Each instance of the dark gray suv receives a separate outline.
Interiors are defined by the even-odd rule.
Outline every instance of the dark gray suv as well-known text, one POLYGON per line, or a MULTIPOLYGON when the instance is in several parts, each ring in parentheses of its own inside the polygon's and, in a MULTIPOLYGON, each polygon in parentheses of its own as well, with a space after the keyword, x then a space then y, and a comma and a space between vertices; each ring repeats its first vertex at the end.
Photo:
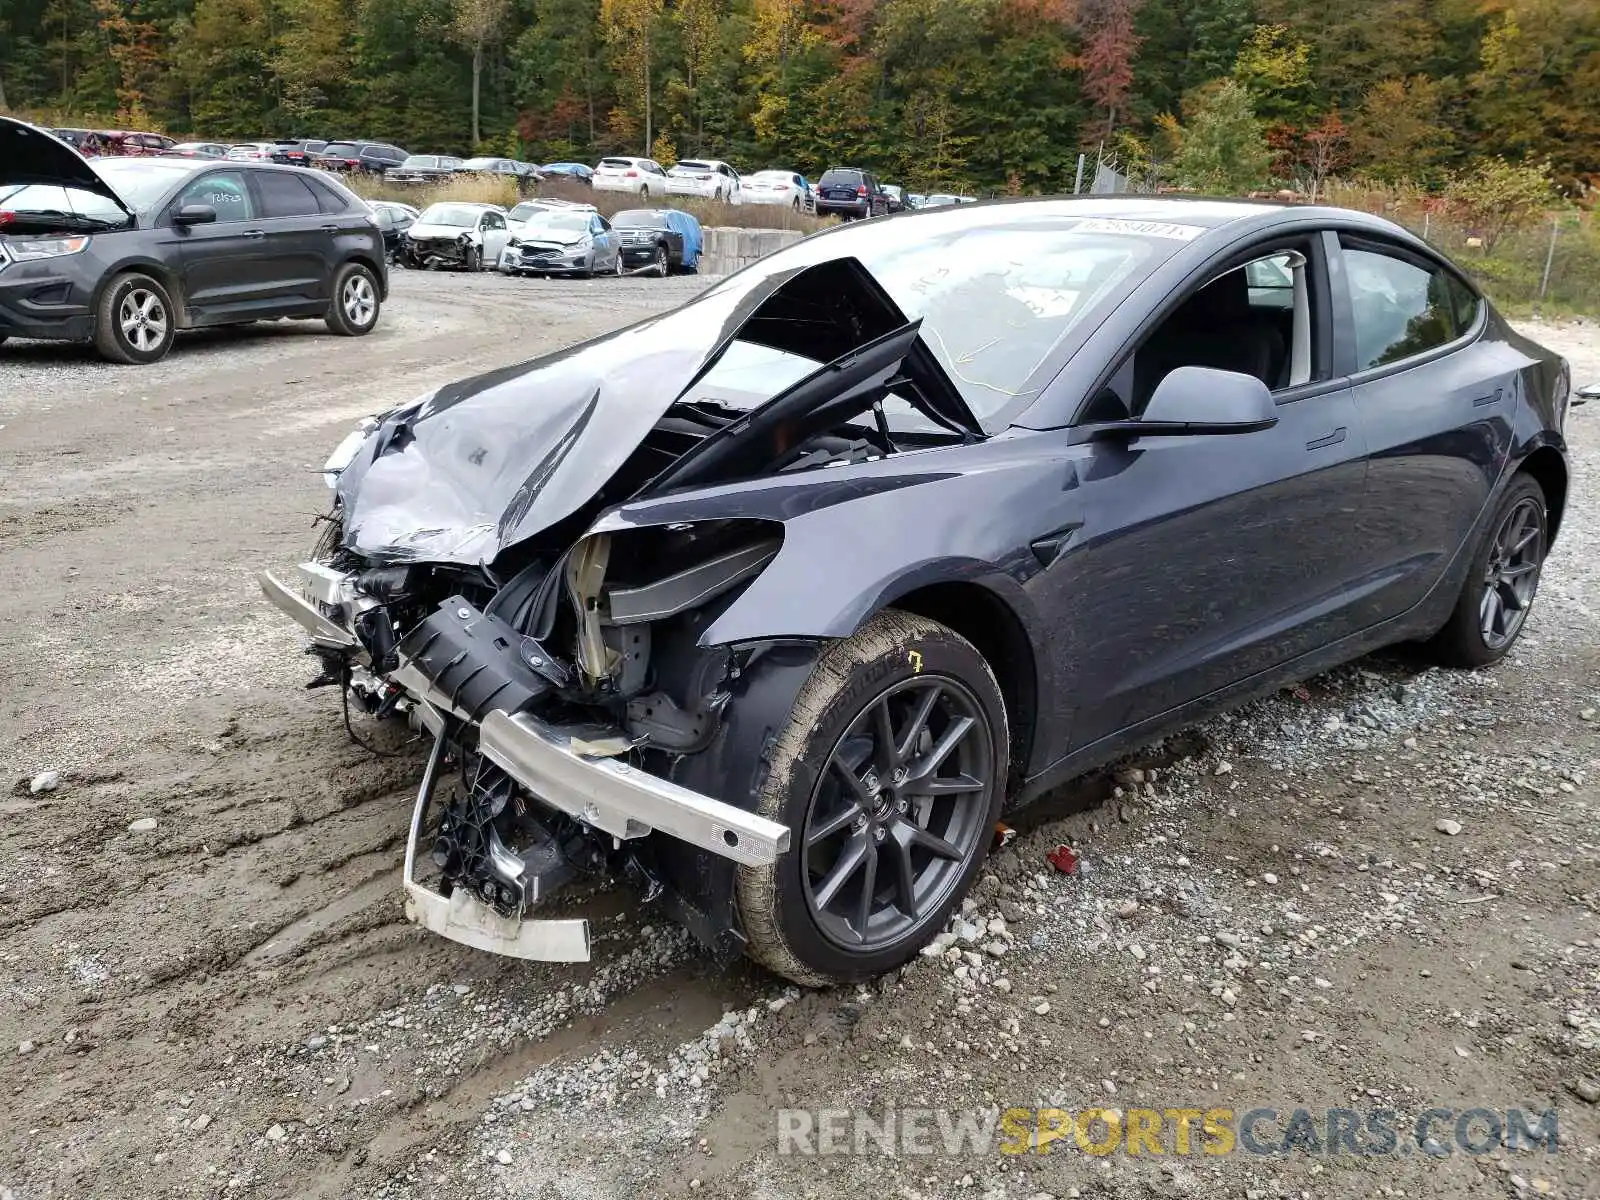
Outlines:
POLYGON ((0 343, 11 337, 91 341, 105 358, 124 363, 152 363, 166 355, 180 329, 240 324, 263 318, 317 318, 338 334, 358 337, 374 328, 388 287, 382 234, 368 206, 336 180, 322 173, 265 164, 156 158, 88 160, 44 130, 0 117, 0 343))

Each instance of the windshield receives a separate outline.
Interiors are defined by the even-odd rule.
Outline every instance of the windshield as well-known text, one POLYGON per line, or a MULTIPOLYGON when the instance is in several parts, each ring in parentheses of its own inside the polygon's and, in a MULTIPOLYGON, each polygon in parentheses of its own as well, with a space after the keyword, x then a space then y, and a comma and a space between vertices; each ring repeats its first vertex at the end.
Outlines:
POLYGON ((680 161, 671 169, 671 173, 678 174, 700 174, 713 172, 713 168, 710 164, 696 161, 680 161))
POLYGON ((629 169, 635 166, 633 160, 621 158, 607 158, 601 160, 599 164, 600 168, 613 169, 629 169))
POLYGON ((666 221, 659 213, 649 210, 630 210, 618 214, 610 220, 614 228, 656 228, 665 227, 666 221))
POLYGON ((457 204, 434 204, 423 211, 418 223, 467 228, 476 226, 481 215, 480 210, 457 204))
POLYGON ((514 206, 507 214, 509 222, 524 222, 540 214, 552 211, 548 206, 532 202, 523 202, 514 206))
MULTIPOLYGON (((1056 368, 1044 368, 1051 350, 1090 313, 1112 300, 1201 231, 1194 227, 1046 214, 1033 218, 982 219, 982 210, 954 210, 914 221, 881 223, 878 228, 852 226, 806 240, 766 258, 755 270, 764 278, 844 255, 857 257, 909 319, 923 319, 921 335, 970 408, 989 430, 1001 428, 1035 398, 1056 368)), ((751 371, 778 367, 769 353, 729 361, 727 370, 741 369, 740 377, 724 380, 721 366, 706 377, 738 394, 751 371)), ((741 285, 744 272, 713 288, 709 295, 741 285)), ((807 364, 786 363, 781 373, 786 377, 807 364)), ((762 401, 776 393, 766 388, 762 401)))
POLYGON ((585 212, 565 212, 548 210, 541 215, 537 214, 527 223, 531 229, 588 232, 591 215, 585 212))
POLYGON ((786 183, 791 181, 792 177, 789 173, 778 171, 762 171, 749 177, 750 181, 765 183, 786 183))

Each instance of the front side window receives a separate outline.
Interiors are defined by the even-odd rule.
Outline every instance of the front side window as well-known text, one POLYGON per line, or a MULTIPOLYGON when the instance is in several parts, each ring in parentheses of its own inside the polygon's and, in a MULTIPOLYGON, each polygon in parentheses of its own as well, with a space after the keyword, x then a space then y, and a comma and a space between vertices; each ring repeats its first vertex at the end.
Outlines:
MULTIPOLYGON (((1427 268, 1418 259, 1345 244, 1343 251, 1354 327, 1357 371, 1388 365, 1444 346, 1465 332, 1471 322, 1461 323, 1453 277, 1441 267, 1427 268)), ((1467 306, 1475 319, 1476 305, 1467 306)))
POLYGON ((218 223, 254 220, 256 216, 248 185, 242 172, 236 171, 208 172, 181 190, 175 202, 175 209, 190 205, 204 205, 215 209, 218 223))

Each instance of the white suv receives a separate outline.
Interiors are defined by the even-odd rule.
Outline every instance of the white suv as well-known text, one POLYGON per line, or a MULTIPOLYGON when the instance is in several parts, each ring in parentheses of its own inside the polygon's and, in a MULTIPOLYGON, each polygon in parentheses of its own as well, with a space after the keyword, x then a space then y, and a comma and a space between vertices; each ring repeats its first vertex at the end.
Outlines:
POLYGON ((646 200, 652 196, 664 196, 668 190, 667 173, 656 161, 646 158, 617 156, 602 159, 596 167, 592 180, 593 189, 633 193, 646 200))
POLYGON ((742 202, 742 186, 740 176, 730 165, 719 160, 682 160, 667 171, 667 189, 669 194, 692 196, 735 204, 742 202))

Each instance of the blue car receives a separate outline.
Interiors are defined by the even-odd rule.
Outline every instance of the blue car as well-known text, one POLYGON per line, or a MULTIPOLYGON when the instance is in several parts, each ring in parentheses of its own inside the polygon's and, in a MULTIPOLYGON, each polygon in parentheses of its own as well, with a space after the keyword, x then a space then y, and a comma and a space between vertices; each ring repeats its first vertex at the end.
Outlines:
POLYGON ((650 267, 655 275, 663 277, 674 271, 691 272, 696 271, 703 246, 703 233, 698 220, 687 212, 675 209, 634 209, 618 213, 611 222, 620 239, 624 265, 628 269, 650 267))
POLYGON ((591 183, 594 172, 592 168, 580 163, 562 162, 543 165, 537 169, 544 176, 560 176, 575 179, 586 184, 591 183))

